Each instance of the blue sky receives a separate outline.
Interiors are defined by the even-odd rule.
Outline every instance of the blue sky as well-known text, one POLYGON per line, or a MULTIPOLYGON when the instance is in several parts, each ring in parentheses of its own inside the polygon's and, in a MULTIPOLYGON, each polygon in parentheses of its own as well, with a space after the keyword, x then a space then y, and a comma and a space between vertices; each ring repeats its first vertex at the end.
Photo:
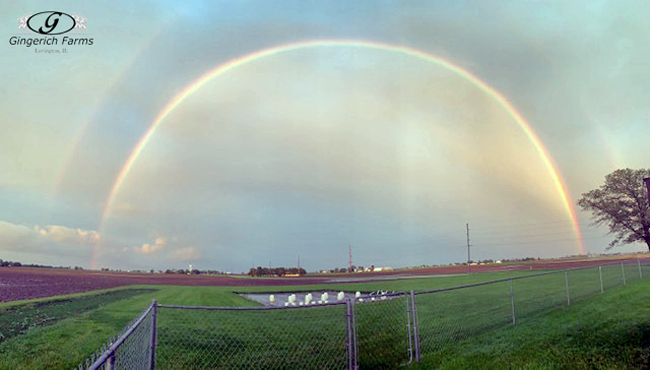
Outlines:
MULTIPOLYGON (((37 53, 35 49, 62 49, 53 47, 9 45, 10 36, 37 37, 35 33, 18 30, 18 17, 51 9, 49 2, 2 3, 0 29, 6 38, 0 58, 4 82, 0 142, 0 258, 35 263, 138 269, 182 268, 191 263, 197 268, 244 271, 253 265, 295 266, 298 254, 307 270, 346 266, 348 244, 354 245, 354 264, 396 267, 464 261, 465 223, 470 223, 474 259, 560 256, 578 253, 572 226, 548 171, 534 147, 507 111, 477 86, 440 65, 395 52, 359 47, 304 48, 247 63, 207 83, 166 117, 135 162, 108 211, 107 197, 128 155, 171 99, 201 75, 235 58, 288 43, 332 39, 378 42, 416 49, 468 70, 508 99, 543 142, 564 179, 574 204, 582 193, 600 185, 606 174, 623 167, 647 168, 648 90, 642 82, 648 79, 650 25, 645 18, 649 5, 644 1, 533 2, 329 1, 114 2, 109 5, 70 1, 55 10, 86 17, 87 30, 71 32, 71 37, 93 37, 93 46, 68 46, 66 54, 37 53)), ((577 210, 588 252, 603 253, 609 240, 604 230, 589 226, 589 215, 577 210)), ((641 245, 618 248, 622 251, 644 250, 641 245)))

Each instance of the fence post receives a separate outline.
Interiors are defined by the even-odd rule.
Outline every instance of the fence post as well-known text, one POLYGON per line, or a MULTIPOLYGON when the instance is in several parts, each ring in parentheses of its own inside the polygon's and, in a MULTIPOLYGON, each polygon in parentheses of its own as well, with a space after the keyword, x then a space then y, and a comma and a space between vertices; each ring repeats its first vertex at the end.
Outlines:
POLYGON ((625 273, 624 264, 622 261, 621 264, 622 273, 623 283, 624 287, 626 284, 626 278, 625 273))
POLYGON ((351 342, 351 321, 350 302, 350 298, 346 303, 346 330, 347 352, 347 369, 350 370, 352 369, 351 365, 352 361, 351 350, 352 346, 351 342))
POLYGON ((352 331, 352 319, 351 306, 353 297, 346 302, 347 313, 346 314, 347 323, 346 327, 347 351, 347 360, 348 364, 347 369, 349 370, 353 370, 353 354, 352 331))
POLYGON ((108 370, 114 370, 115 364, 115 355, 113 352, 108 358, 106 364, 105 369, 108 370))
POLYGON ((640 265, 640 260, 637 260, 638 264, 639 274, 641 280, 643 278, 642 274, 641 263, 640 265))
POLYGON ((420 347, 419 328, 418 323, 417 306, 414 292, 411 289, 410 296, 411 294, 412 316, 413 318, 414 336, 415 358, 418 363, 421 361, 420 352, 420 347))
POLYGON ((600 281, 600 285, 601 293, 604 293, 603 279, 602 276, 602 266, 598 266, 599 272, 600 281))
POLYGON ((568 271, 565 271, 565 276, 566 290, 567 304, 568 306, 570 305, 570 301, 569 284, 568 271))
POLYGON ((158 309, 157 301, 153 298, 152 305, 153 307, 151 313, 151 322, 150 345, 150 354, 151 356, 149 360, 149 369, 151 370, 155 369, 156 357, 156 336, 157 314, 157 307, 158 309))
POLYGON ((411 312, 410 307, 409 296, 405 295, 406 310, 407 318, 407 329, 408 341, 409 359, 409 363, 410 365, 413 361, 413 345, 412 341, 411 324, 411 312))
POLYGON ((359 355, 356 328, 357 330, 356 320, 356 316, 355 301, 353 298, 351 305, 352 332, 353 354, 353 370, 357 370, 359 367, 359 355))
POLYGON ((510 282, 510 295, 511 303, 512 321, 512 325, 516 325, 516 317, 515 304, 514 289, 513 280, 511 277, 510 282))

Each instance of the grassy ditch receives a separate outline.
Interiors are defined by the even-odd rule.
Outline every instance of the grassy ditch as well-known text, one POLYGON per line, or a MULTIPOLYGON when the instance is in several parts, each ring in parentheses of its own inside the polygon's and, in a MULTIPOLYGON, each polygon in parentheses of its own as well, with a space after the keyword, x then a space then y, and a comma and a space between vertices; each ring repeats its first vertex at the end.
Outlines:
POLYGON ((128 290, 119 290, 100 294, 68 299, 28 303, 19 306, 15 306, 7 308, 0 308, 0 343, 11 338, 26 332, 30 329, 47 325, 51 325, 63 319, 73 317, 89 311, 94 310, 106 304, 130 298, 142 294, 156 291, 152 289, 130 289, 128 290))

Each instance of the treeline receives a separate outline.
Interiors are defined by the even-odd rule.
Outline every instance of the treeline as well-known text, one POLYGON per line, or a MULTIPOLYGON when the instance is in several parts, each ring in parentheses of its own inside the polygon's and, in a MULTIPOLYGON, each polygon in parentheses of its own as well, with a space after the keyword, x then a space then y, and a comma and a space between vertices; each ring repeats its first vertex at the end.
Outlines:
MULTIPOLYGON (((330 269, 329 272, 332 273, 345 273, 364 272, 373 272, 375 268, 373 264, 371 267, 367 269, 362 266, 357 266, 353 265, 349 268, 346 268, 346 267, 330 269)), ((328 272, 326 271, 321 271, 324 272, 328 272)))
POLYGON ((0 267, 19 267, 42 268, 66 269, 83 270, 83 268, 79 266, 73 266, 75 267, 67 266, 55 266, 35 264, 24 264, 20 262, 9 261, 5 261, 1 259, 0 260, 0 267))
POLYGON ((289 275, 297 275, 301 276, 306 274, 306 269, 294 267, 290 268, 280 267, 274 268, 270 268, 258 267, 256 268, 251 268, 247 275, 255 277, 270 276, 277 276, 279 277, 289 275))

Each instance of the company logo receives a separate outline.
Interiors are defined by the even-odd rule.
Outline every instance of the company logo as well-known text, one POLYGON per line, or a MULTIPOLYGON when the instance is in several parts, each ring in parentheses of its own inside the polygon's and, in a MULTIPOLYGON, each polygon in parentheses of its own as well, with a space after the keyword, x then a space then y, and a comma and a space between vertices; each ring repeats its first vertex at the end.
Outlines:
POLYGON ((77 23, 74 17, 62 12, 52 11, 44 11, 30 16, 26 21, 26 26, 32 31, 44 35, 60 35, 68 32, 72 30, 76 27, 77 23))
POLYGON ((24 15, 18 18, 18 29, 19 33, 9 38, 9 44, 13 46, 38 47, 33 49, 35 53, 58 54, 64 54, 68 52, 67 46, 92 46, 95 39, 86 33, 86 17, 75 14, 71 15, 60 11, 44 11, 31 15, 24 15), (65 48, 50 48, 59 45, 65 48), (59 36, 70 32, 74 32, 64 36, 59 36), (29 31, 36 33, 38 36, 33 35, 29 31))

